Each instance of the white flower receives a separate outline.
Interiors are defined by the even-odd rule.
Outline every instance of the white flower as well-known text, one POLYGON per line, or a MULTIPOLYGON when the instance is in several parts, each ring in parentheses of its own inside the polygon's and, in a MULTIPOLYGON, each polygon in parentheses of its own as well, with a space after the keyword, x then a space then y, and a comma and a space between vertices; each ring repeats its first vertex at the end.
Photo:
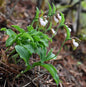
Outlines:
POLYGON ((54 16, 54 20, 57 24, 59 21, 56 17, 57 16, 54 16))
POLYGON ((71 28, 70 28, 66 25, 68 28, 71 33, 71 28))
POLYGON ((61 17, 60 14, 57 14, 58 17, 61 21, 61 17))
POLYGON ((71 28, 68 28, 70 32, 71 32, 71 28))
POLYGON ((45 21, 41 18, 39 18, 40 24, 43 26, 47 26, 45 25, 49 22, 46 20, 45 21))
POLYGON ((51 29, 52 33, 56 35, 56 33, 54 29, 51 29))
POLYGON ((73 41, 73 45, 76 47, 80 46, 79 45, 75 40, 74 38, 73 41))

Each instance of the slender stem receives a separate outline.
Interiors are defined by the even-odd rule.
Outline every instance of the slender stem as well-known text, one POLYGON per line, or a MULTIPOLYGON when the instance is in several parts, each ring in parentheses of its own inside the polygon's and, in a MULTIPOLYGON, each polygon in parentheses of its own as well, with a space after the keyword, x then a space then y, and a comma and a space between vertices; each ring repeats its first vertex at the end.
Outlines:
POLYGON ((59 50, 56 55, 57 56, 60 52, 66 41, 66 39, 65 39, 62 44, 59 50))
POLYGON ((30 68, 32 68, 41 64, 40 60, 39 62, 37 62, 33 63, 32 67, 30 68))
POLYGON ((18 78, 19 77, 24 73, 28 71, 34 67, 40 65, 41 64, 40 60, 39 62, 35 62, 32 66, 28 65, 26 69, 24 71, 20 71, 22 72, 18 74, 15 78, 18 78))
POLYGON ((31 66, 29 64, 26 69, 24 71, 20 71, 22 72, 18 74, 15 78, 18 78, 24 73, 31 69, 31 66))
POLYGON ((39 25, 39 21, 37 21, 36 28, 37 31, 39 25))
POLYGON ((32 27, 35 21, 33 20, 31 24, 32 27))
MULTIPOLYGON (((50 24, 48 28, 48 29, 46 29, 48 24, 47 22, 47 24, 44 30, 45 30, 45 34, 49 29, 49 28, 51 26, 50 24)), ((51 16, 49 16, 48 22, 51 22, 51 16)))
POLYGON ((14 54, 11 58, 13 58, 16 65, 21 59, 21 57, 17 62, 16 59, 17 59, 19 55, 18 54, 14 54))
POLYGON ((15 53, 16 50, 15 49, 13 50, 12 51, 8 56, 8 57, 14 53, 15 53))
MULTIPOLYGON (((58 29, 62 26, 60 25, 59 25, 56 30, 57 33, 58 29)), ((54 33, 52 36, 52 39, 55 35, 54 33)))
POLYGON ((48 28, 46 29, 45 33, 50 30, 51 30, 52 24, 52 22, 50 22, 50 24, 48 28))

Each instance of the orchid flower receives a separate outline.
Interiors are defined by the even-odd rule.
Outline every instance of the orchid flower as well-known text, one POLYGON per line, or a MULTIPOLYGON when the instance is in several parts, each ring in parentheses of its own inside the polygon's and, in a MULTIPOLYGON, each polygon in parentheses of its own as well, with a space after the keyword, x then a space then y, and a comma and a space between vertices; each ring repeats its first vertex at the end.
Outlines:
POLYGON ((72 39, 74 47, 78 48, 77 47, 80 45, 74 40, 76 39, 72 39))
POLYGON ((56 32, 53 28, 51 29, 52 33, 56 35, 56 32))
POLYGON ((41 26, 44 26, 42 27, 47 26, 45 25, 49 22, 46 20, 41 19, 43 18, 39 18, 39 19, 41 26))
POLYGON ((70 32, 71 32, 71 28, 70 28, 67 26, 70 32))
POLYGON ((61 21, 61 17, 60 14, 57 14, 58 17, 61 21))
POLYGON ((54 21, 57 23, 59 23, 59 21, 56 17, 55 15, 54 17, 54 21))

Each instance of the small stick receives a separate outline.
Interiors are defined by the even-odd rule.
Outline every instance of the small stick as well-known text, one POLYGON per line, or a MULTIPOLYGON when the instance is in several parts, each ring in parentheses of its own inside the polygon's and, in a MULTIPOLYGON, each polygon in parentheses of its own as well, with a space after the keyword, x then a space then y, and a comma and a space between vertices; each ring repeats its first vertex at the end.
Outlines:
POLYGON ((29 78, 30 80, 32 81, 24 85, 24 86, 21 87, 25 87, 32 83, 31 82, 33 82, 33 84, 35 80, 41 77, 47 72, 44 73, 40 75, 32 80, 31 80, 31 78, 29 78))

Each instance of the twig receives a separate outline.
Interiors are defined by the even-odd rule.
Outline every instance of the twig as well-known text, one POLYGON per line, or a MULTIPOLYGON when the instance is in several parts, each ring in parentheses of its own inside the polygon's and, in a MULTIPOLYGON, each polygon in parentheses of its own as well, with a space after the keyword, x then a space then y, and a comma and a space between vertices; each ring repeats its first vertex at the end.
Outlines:
POLYGON ((6 87, 6 81, 5 79, 4 86, 5 87, 6 87))
POLYGON ((0 63, 4 65, 6 68, 5 72, 7 70, 8 70, 12 73, 14 73, 18 74, 20 72, 16 70, 11 67, 9 66, 11 65, 6 64, 1 61, 0 62, 0 63))
POLYGON ((5 18, 7 17, 1 12, 0 11, 0 15, 4 17, 5 18))
POLYGON ((2 70, 7 73, 12 74, 11 72, 6 69, 2 67, 0 67, 0 70, 2 70))
POLYGON ((33 84, 35 80, 43 76, 46 72, 42 74, 32 80, 31 79, 29 76, 29 80, 30 78, 31 82, 28 83, 21 87, 25 87, 29 85, 29 83, 30 85, 32 81, 33 82, 33 84))

